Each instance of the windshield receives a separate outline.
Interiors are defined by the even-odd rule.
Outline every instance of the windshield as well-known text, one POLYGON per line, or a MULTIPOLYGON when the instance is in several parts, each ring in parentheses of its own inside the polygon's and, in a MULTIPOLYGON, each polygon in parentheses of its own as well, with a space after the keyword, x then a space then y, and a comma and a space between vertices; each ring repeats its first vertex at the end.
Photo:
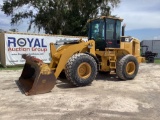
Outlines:
POLYGON ((91 31, 90 35, 91 33, 90 37, 91 39, 98 40, 102 40, 103 39, 104 41, 104 21, 102 20, 96 20, 91 23, 91 26, 90 33, 91 31))

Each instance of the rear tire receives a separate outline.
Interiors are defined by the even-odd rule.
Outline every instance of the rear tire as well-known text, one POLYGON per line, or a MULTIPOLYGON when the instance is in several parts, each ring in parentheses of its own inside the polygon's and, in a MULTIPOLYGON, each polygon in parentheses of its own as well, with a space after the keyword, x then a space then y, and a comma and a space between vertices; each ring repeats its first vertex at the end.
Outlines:
POLYGON ((139 66, 137 59, 132 55, 128 55, 130 54, 126 55, 121 58, 117 61, 116 72, 119 78, 123 80, 129 80, 134 79, 138 72, 139 66))
POLYGON ((82 53, 78 53, 80 54, 76 54, 71 57, 68 61, 66 65, 65 72, 67 78, 73 85, 78 86, 85 86, 91 84, 92 82, 95 78, 97 74, 97 64, 93 57, 90 56, 90 55, 82 53))

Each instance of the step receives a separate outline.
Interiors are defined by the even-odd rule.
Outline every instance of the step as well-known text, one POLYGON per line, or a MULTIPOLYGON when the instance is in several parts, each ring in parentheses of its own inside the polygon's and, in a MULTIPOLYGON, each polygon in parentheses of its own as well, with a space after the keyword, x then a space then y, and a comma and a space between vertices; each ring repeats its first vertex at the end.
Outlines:
POLYGON ((111 74, 116 74, 115 70, 111 70, 110 73, 111 74))

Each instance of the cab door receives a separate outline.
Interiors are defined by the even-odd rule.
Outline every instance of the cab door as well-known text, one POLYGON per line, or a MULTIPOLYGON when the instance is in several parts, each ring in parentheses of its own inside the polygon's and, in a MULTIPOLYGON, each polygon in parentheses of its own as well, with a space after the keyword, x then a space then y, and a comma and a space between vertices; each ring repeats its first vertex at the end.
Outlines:
POLYGON ((119 48, 120 46, 120 34, 121 22, 119 20, 111 19, 107 18, 106 21, 106 39, 105 40, 107 49, 108 48, 119 48))
POLYGON ((90 40, 94 40, 95 42, 95 49, 104 50, 105 50, 106 45, 105 36, 105 20, 103 19, 99 19, 92 21, 90 24, 89 38, 90 40))

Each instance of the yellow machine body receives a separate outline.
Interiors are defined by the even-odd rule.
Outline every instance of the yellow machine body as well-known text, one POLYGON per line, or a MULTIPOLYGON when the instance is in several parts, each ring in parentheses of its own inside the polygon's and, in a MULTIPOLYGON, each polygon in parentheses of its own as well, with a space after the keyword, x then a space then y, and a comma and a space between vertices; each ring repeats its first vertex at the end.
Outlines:
POLYGON ((80 40, 78 44, 70 44, 62 46, 56 51, 56 49, 53 43, 50 44, 51 51, 51 55, 52 59, 50 64, 49 66, 54 72, 55 77, 57 78, 62 71, 64 69, 67 62, 70 57, 77 53, 86 53, 96 57, 99 56, 101 57, 102 62, 98 63, 99 71, 105 71, 107 72, 111 70, 115 70, 116 68, 116 64, 117 58, 123 55, 131 54, 131 55, 135 56, 139 64, 140 63, 145 61, 144 57, 141 57, 140 54, 140 41, 134 38, 132 41, 133 42, 121 42, 120 47, 121 48, 106 48, 105 51, 101 51, 97 49, 95 51, 95 42, 94 40, 90 40, 87 42, 80 40), (109 63, 107 66, 107 62, 105 61, 109 61, 109 63))
MULTIPOLYGON (((84 86, 90 84, 95 78, 98 71, 102 71, 106 72, 109 71, 110 73, 117 74, 119 78, 124 80, 129 79, 133 79, 136 75, 138 71, 138 64, 146 60, 140 56, 140 43, 139 39, 122 36, 120 40, 120 48, 112 48, 106 47, 104 51, 96 48, 96 41, 91 39, 86 42, 82 40, 75 41, 69 42, 61 46, 57 50, 53 43, 50 43, 50 54, 52 59, 49 65, 46 64, 42 61, 36 58, 27 55, 23 55, 23 58, 27 60, 22 73, 20 77, 18 82, 22 88, 26 95, 32 95, 49 92, 54 87, 56 83, 56 79, 59 77, 62 72, 65 72, 66 77, 73 85, 78 86, 84 86)), ((122 21, 122 18, 117 20, 122 21)), ((113 18, 108 18, 111 19, 113 18)))

